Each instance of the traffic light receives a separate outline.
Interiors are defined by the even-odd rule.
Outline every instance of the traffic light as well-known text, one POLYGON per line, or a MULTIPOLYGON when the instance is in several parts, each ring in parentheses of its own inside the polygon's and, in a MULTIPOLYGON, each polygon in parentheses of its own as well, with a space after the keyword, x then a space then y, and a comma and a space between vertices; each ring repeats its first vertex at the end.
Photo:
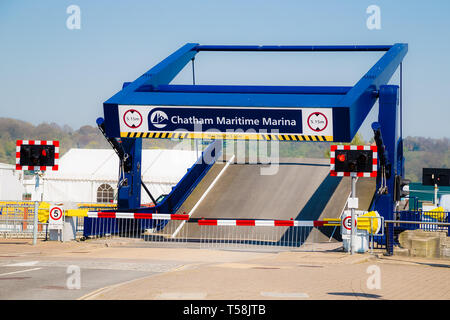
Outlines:
POLYGON ((335 146, 331 146, 330 158, 331 168, 330 174, 333 176, 339 176, 350 175, 355 172, 357 176, 376 177, 377 163, 376 146, 335 146))
POLYGON ((20 166, 54 166, 54 153, 55 146, 39 145, 22 145, 20 152, 20 166))
POLYGON ((439 186, 450 186, 450 169, 448 168, 423 168, 422 183, 424 185, 428 185, 432 186, 436 185, 439 186))
POLYGON ((394 201, 400 201, 401 199, 409 196, 409 185, 411 181, 402 177, 398 175, 395 176, 394 187, 394 201))
POLYGON ((59 157, 59 142, 57 141, 24 140, 18 140, 16 146, 17 146, 16 155, 16 170, 45 170, 49 169, 56 170, 58 169, 57 160, 59 157))
POLYGON ((336 150, 336 172, 372 172, 372 167, 371 156, 371 151, 361 150, 336 150))

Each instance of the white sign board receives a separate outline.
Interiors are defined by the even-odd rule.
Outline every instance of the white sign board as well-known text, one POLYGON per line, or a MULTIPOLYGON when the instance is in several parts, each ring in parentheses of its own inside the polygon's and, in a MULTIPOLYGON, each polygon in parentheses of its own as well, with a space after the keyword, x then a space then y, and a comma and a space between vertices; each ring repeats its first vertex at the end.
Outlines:
POLYGON ((49 210, 49 224, 48 226, 49 230, 62 230, 63 228, 63 211, 62 207, 56 206, 51 206, 49 210))
MULTIPOLYGON (((167 133, 180 132, 187 132, 200 134, 207 139, 220 133, 224 135, 225 139, 233 139, 237 136, 244 134, 257 140, 258 134, 266 134, 296 136, 307 136, 306 141, 333 141, 333 113, 332 108, 291 108, 275 107, 271 108, 265 107, 233 107, 189 106, 174 106, 118 105, 118 112, 121 136, 126 137, 130 134, 134 138, 172 138, 167 133), (312 136, 321 138, 312 140, 312 136)), ((303 141, 296 138, 286 140, 303 141)))
MULTIPOLYGON (((343 239, 350 239, 351 233, 351 210, 345 210, 342 216, 341 223, 341 234, 343 239)), ((367 212, 364 211, 358 210, 355 210, 355 213, 356 217, 357 217, 367 212)), ((357 223, 355 220, 355 228, 357 223)))

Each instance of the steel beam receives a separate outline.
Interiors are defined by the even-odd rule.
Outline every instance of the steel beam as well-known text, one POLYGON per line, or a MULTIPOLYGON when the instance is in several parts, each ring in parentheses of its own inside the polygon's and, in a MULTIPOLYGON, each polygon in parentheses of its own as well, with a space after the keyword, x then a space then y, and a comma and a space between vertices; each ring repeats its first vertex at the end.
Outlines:
POLYGON ((392 46, 380 45, 334 45, 304 46, 261 46, 253 45, 255 46, 241 45, 199 45, 194 48, 194 50, 199 51, 245 51, 249 52, 254 51, 263 52, 261 51, 270 52, 305 52, 310 51, 317 52, 319 51, 326 52, 353 51, 353 52, 362 51, 386 51, 390 50, 392 46))
POLYGON ((380 87, 387 84, 401 63, 408 50, 408 44, 394 44, 378 61, 356 84, 345 96, 339 104, 342 107, 349 107, 350 122, 349 135, 346 141, 351 141, 351 140, 357 132, 373 106, 378 98, 380 87))
POLYGON ((226 85, 168 85, 150 86, 143 86, 138 89, 139 92, 168 92, 191 93, 251 93, 286 94, 323 94, 344 95, 353 87, 321 86, 258 86, 226 85))
POLYGON ((407 44, 364 46, 221 46, 208 46, 188 43, 153 68, 131 83, 125 83, 121 91, 104 103, 104 109, 106 124, 106 131, 108 135, 118 137, 118 114, 116 109, 118 105, 216 106, 243 107, 320 107, 333 108, 333 122, 339 124, 334 133, 335 141, 350 142, 358 130, 377 100, 379 90, 381 85, 386 85, 398 67, 407 52, 407 44), (227 51, 316 52, 326 51, 345 52, 362 52, 377 51, 386 52, 376 64, 358 81, 354 87, 343 87, 257 86, 207 86, 169 85, 170 82, 199 51, 227 51))
POLYGON ((192 50, 198 45, 194 43, 188 43, 179 49, 131 83, 123 86, 122 90, 104 103, 111 103, 117 99, 123 99, 127 97, 127 95, 135 91, 140 87, 146 85, 156 86, 170 83, 175 77, 184 67, 187 63, 193 59, 197 52, 198 51, 192 50))

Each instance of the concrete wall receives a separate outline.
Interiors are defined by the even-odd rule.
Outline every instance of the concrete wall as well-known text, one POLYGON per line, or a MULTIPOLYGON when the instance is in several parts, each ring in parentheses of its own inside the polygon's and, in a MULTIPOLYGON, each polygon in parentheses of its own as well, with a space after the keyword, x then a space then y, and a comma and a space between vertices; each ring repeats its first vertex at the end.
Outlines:
POLYGON ((399 234, 399 239, 400 247, 394 249, 394 253, 401 255, 417 257, 438 258, 450 258, 450 237, 447 237, 447 232, 434 232, 419 230, 408 230, 399 234))

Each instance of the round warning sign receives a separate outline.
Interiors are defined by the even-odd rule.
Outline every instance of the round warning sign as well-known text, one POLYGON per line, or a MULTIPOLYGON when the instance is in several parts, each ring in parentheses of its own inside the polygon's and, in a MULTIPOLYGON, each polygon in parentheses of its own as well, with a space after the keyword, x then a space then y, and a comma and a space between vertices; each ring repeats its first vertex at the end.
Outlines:
POLYGON ((143 122, 143 118, 141 114, 136 110, 134 109, 129 109, 129 110, 125 112, 123 116, 123 120, 126 126, 127 126, 130 128, 135 129, 139 127, 142 123, 143 122))
POLYGON ((344 228, 348 230, 351 230, 351 216, 348 216, 344 218, 342 223, 344 228))
MULTIPOLYGON (((350 231, 351 229, 351 215, 349 215, 350 216, 347 216, 343 219, 342 224, 342 225, 345 229, 350 231)), ((357 224, 355 220, 355 228, 357 224)))
POLYGON ((319 112, 314 112, 309 115, 309 116, 307 120, 307 124, 311 130, 315 131, 316 132, 320 132, 326 129, 328 125, 328 120, 326 116, 323 113, 319 112))
POLYGON ((49 214, 50 220, 52 220, 57 221, 61 219, 63 214, 63 210, 59 207, 52 207, 50 210, 49 214))

